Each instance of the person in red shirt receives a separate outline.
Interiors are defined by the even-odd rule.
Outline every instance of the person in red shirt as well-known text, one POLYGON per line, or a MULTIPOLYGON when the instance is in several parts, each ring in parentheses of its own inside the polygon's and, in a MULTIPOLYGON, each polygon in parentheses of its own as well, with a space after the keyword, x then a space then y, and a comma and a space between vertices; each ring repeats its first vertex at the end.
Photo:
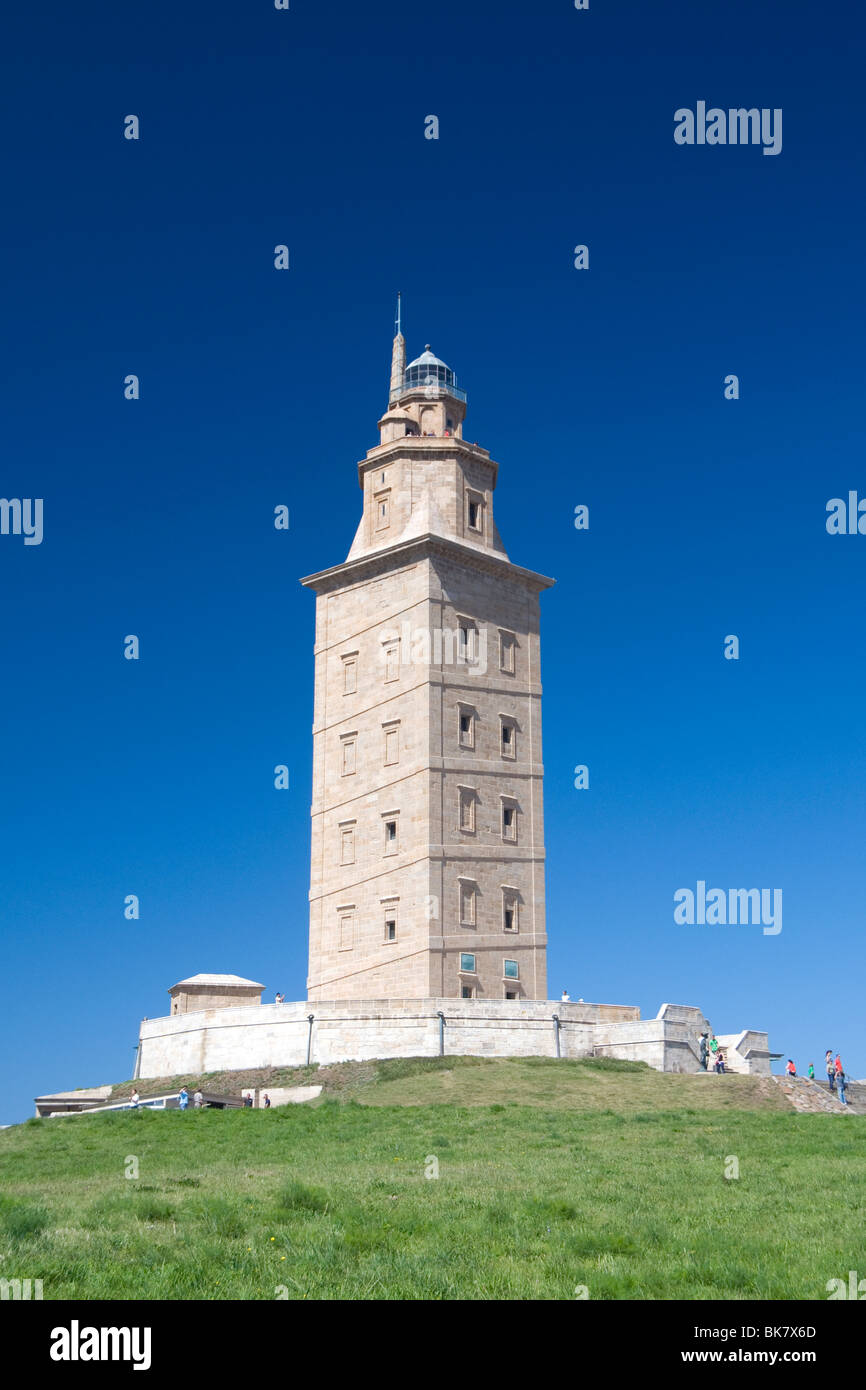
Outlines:
POLYGON ((840 1054, 837 1054, 835 1058, 834 1068, 837 1078, 843 1071, 840 1054))

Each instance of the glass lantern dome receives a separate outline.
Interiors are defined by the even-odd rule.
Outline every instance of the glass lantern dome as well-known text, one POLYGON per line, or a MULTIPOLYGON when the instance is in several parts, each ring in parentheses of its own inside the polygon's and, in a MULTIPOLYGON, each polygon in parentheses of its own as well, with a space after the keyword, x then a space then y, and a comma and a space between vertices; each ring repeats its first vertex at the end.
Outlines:
POLYGON ((406 367, 403 384, 404 391, 432 388, 444 391, 462 401, 466 399, 465 392, 457 388, 455 374, 447 365, 433 354, 428 343, 424 352, 406 367))

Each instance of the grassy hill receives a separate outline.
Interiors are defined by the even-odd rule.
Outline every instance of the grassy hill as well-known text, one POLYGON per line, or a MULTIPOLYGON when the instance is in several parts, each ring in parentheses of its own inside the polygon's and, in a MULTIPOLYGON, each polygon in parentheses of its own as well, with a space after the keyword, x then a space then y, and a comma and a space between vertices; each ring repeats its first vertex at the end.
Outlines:
MULTIPOLYGON (((353 1064, 268 1075, 271 1086, 317 1080, 326 1087, 320 1102, 268 1111, 130 1112, 33 1122, 0 1133, 0 1277, 42 1278, 45 1298, 464 1299, 572 1298, 581 1284, 594 1299, 826 1298, 825 1282, 861 1265, 866 1124, 856 1116, 794 1114, 773 1082, 744 1077, 675 1077, 625 1062, 435 1058, 353 1064)), ((220 1079, 200 1078, 213 1091, 220 1079)))
POLYGON ((115 1085, 110 1101, 128 1098, 136 1087, 144 1098, 178 1091, 183 1084, 192 1092, 197 1086, 212 1093, 237 1095, 245 1088, 293 1087, 317 1084, 323 1087, 323 1098, 354 1099, 364 1104, 425 1105, 443 1103, 468 1105, 509 1103, 584 1109, 607 1108, 627 1111, 648 1106, 654 1108, 693 1106, 700 1108, 789 1108, 774 1081, 744 1076, 677 1076, 659 1073, 642 1063, 603 1059, 585 1059, 573 1062, 539 1058, 489 1059, 468 1056, 376 1060, 294 1068, 276 1068, 200 1074, 186 1074, 115 1085))

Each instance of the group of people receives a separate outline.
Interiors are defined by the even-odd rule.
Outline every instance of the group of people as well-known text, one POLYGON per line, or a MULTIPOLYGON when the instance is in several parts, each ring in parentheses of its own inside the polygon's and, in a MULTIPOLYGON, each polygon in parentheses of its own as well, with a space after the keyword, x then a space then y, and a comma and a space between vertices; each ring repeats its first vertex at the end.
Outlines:
POLYGON ((718 1074, 726 1074, 724 1051, 721 1047, 716 1036, 705 1032, 700 1035, 699 1054, 702 1070, 708 1070, 712 1065, 712 1070, 718 1074))
MULTIPOLYGON (((178 1108, 184 1111, 189 1107, 189 1102, 190 1098, 186 1087, 182 1087, 178 1096, 178 1108)), ((204 1099, 200 1090, 196 1090, 193 1097, 193 1108, 202 1108, 204 1104, 204 1099)))
MULTIPOLYGON (((846 1092, 846 1084, 847 1080, 841 1060, 840 1054, 837 1053, 834 1060, 832 1049, 827 1049, 825 1056, 825 1069, 828 1080, 828 1087, 831 1093, 838 1093, 838 1098, 843 1105, 847 1105, 846 1092)), ((786 1074, 790 1077, 796 1077, 797 1073, 795 1063, 789 1058, 786 1067, 786 1074)), ((811 1081, 815 1081, 815 1073, 814 1064, 810 1062, 807 1071, 807 1078, 811 1081)))
MULTIPOLYGON (((190 1098, 189 1093, 186 1087, 182 1087, 178 1095, 178 1108, 185 1111, 189 1106, 190 1098)), ((200 1090, 196 1090, 193 1097, 193 1104, 194 1108, 201 1108, 205 1105, 203 1095, 200 1090)), ((141 1098, 137 1089, 133 1089, 130 1099, 130 1107, 136 1109, 140 1106, 141 1098)))
MULTIPOLYGON (((182 1086, 178 1094, 178 1108, 184 1112, 190 1105, 190 1096, 186 1087, 182 1086)), ((204 1108, 204 1098, 202 1093, 198 1088, 193 1095, 193 1108, 204 1108)), ((135 1109, 139 1108, 141 1098, 138 1090, 134 1089, 130 1098, 130 1107, 135 1109)), ((254 1103, 253 1095, 248 1093, 243 1098, 244 1108, 252 1108, 254 1103)), ((271 1099, 266 1092, 262 1098, 263 1108, 271 1108, 271 1099)))

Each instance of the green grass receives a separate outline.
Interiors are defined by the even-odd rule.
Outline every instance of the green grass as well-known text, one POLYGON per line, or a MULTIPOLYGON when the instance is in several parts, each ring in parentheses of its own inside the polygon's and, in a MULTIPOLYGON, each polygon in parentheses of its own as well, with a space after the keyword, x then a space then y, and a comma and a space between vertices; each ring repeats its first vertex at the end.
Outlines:
POLYGON ((572 1299, 579 1284, 595 1299, 824 1299, 826 1281, 863 1266, 865 1124, 862 1118, 801 1114, 778 1108, 774 1084, 739 1078, 661 1076, 635 1064, 446 1058, 363 1064, 363 1083, 342 1068, 344 1098, 265 1111, 132 1112, 28 1123, 0 1133, 0 1278, 42 1278, 45 1299, 274 1299, 283 1288, 290 1299, 572 1299), (723 1176, 730 1155, 739 1159, 739 1180, 723 1176), (137 1159, 138 1179, 123 1176, 137 1159))
POLYGON ((612 1108, 627 1114, 642 1109, 690 1108, 713 1109, 789 1108, 774 1082, 755 1077, 660 1074, 642 1063, 603 1058, 558 1062, 543 1057, 495 1061, 478 1058, 436 1058, 422 1059, 394 1059, 377 1063, 378 1074, 353 1093, 363 1104, 425 1105, 447 1103, 472 1106, 497 1103, 588 1110, 612 1108))

